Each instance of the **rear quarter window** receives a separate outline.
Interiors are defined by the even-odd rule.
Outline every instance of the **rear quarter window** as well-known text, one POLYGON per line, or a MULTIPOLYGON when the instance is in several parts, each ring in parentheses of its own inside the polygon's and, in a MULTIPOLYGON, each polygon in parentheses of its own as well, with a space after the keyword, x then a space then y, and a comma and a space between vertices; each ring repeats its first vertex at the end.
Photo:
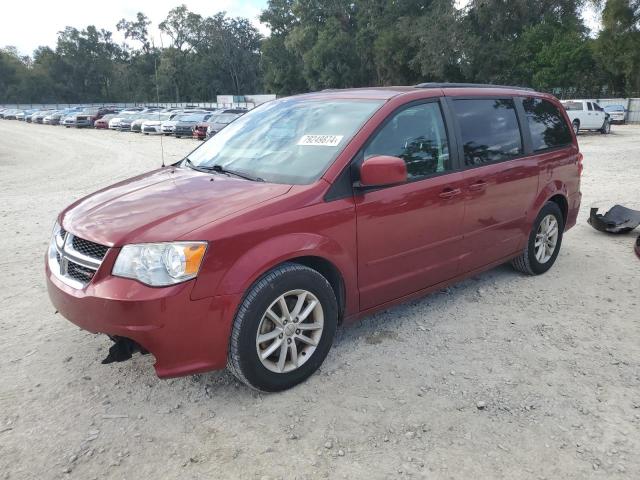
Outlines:
POLYGON ((537 152, 548 149, 565 146, 572 143, 572 137, 568 126, 564 118, 556 106, 549 101, 537 98, 526 98, 523 103, 531 135, 533 150, 537 152))
POLYGON ((514 103, 512 99, 462 99, 453 101, 454 112, 460 128, 464 153, 465 166, 470 167, 510 160, 523 153, 523 145, 514 103))
POLYGON ((565 110, 570 111, 581 111, 583 110, 583 106, 582 102, 567 102, 563 103, 565 110))

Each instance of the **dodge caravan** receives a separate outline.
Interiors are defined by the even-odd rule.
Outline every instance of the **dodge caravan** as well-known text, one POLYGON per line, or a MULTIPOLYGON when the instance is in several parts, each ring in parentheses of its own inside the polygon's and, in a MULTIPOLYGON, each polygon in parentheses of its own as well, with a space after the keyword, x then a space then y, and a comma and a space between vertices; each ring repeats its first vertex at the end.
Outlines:
POLYGON ((48 290, 53 305, 65 317, 85 330, 107 334, 124 350, 153 353, 158 377, 173 377, 228 367, 242 382, 262 391, 281 391, 304 381, 320 366, 329 351, 338 325, 437 289, 508 261, 524 274, 541 275, 552 267, 559 253, 564 232, 575 225, 580 202, 581 155, 566 112, 554 97, 523 88, 461 84, 422 84, 415 87, 389 87, 325 91, 280 99, 261 105, 230 124, 177 163, 113 185, 73 203, 58 215, 45 261, 48 290))

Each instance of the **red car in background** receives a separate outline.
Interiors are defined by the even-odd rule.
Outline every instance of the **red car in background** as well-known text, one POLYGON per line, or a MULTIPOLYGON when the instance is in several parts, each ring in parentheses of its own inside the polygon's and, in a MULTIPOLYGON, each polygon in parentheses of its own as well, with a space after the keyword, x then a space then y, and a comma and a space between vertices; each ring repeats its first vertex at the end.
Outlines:
POLYGON ((108 114, 94 121, 94 128, 99 129, 108 129, 109 127, 109 121, 113 118, 117 116, 117 114, 108 114))
POLYGON ((338 325, 423 295, 506 262, 528 275, 543 274, 555 264, 565 232, 575 225, 581 199, 582 155, 565 109, 555 97, 523 88, 457 84, 423 84, 416 86, 321 91, 267 102, 237 119, 179 162, 110 186, 73 203, 57 217, 45 259, 48 294, 57 311, 85 330, 107 334, 115 341, 105 362, 131 358, 132 351, 152 352, 159 377, 172 377, 228 367, 239 380, 261 391, 280 391, 302 382, 320 367, 331 347, 338 325))
POLYGON ((196 125, 193 130, 193 135, 192 133, 193 138, 200 140, 204 140, 206 137, 208 128, 210 124, 209 122, 203 122, 196 124, 196 125))

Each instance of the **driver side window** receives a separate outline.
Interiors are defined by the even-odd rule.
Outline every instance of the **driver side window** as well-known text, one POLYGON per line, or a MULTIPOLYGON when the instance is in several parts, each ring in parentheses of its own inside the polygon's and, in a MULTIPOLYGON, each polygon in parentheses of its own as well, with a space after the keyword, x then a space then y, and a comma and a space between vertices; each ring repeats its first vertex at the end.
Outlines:
POLYGON ((379 155, 387 155, 402 158, 406 163, 409 181, 415 180, 439 173, 448 171, 452 169, 445 126, 439 104, 434 102, 412 106, 395 113, 369 143, 364 152, 364 159, 379 155))

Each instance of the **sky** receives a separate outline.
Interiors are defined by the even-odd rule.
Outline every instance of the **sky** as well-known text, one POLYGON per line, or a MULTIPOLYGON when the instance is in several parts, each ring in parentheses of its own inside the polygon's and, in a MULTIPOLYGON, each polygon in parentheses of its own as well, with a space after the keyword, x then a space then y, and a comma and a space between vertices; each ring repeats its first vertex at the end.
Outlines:
MULTIPOLYGON (((206 16, 225 10, 229 16, 240 16, 249 18, 264 35, 268 34, 268 27, 259 23, 258 16, 266 6, 268 0, 88 0, 33 0, 25 4, 18 0, 5 0, 2 6, 2 16, 0 22, 0 47, 15 46, 22 55, 29 55, 39 46, 45 45, 55 48, 57 33, 67 26, 71 26, 81 29, 90 25, 113 32, 115 41, 120 42, 125 39, 116 29, 117 22, 122 18, 133 19, 138 11, 144 12, 151 21, 150 32, 156 44, 160 46, 160 40, 169 42, 160 36, 157 26, 172 8, 185 3, 190 11, 206 16)), ((586 10, 583 15, 586 25, 596 32, 599 27, 599 16, 593 10, 586 10)), ((464 7, 470 0, 455 0, 458 8, 464 7)))
POLYGON ((249 18, 263 34, 268 34, 268 29, 258 21, 259 13, 266 7, 267 0, 91 0, 34 0, 23 3, 19 0, 2 1, 2 14, 0 18, 0 47, 11 45, 16 47, 21 54, 30 55, 37 46, 46 45, 55 48, 57 33, 67 26, 72 26, 81 29, 89 25, 94 25, 112 32, 117 43, 125 39, 116 29, 117 22, 123 18, 130 20, 134 19, 137 12, 142 11, 152 22, 150 32, 155 38, 156 43, 160 44, 159 33, 156 26, 164 20, 171 9, 184 3, 190 11, 209 17, 217 12, 226 11, 229 16, 240 16, 249 18))

